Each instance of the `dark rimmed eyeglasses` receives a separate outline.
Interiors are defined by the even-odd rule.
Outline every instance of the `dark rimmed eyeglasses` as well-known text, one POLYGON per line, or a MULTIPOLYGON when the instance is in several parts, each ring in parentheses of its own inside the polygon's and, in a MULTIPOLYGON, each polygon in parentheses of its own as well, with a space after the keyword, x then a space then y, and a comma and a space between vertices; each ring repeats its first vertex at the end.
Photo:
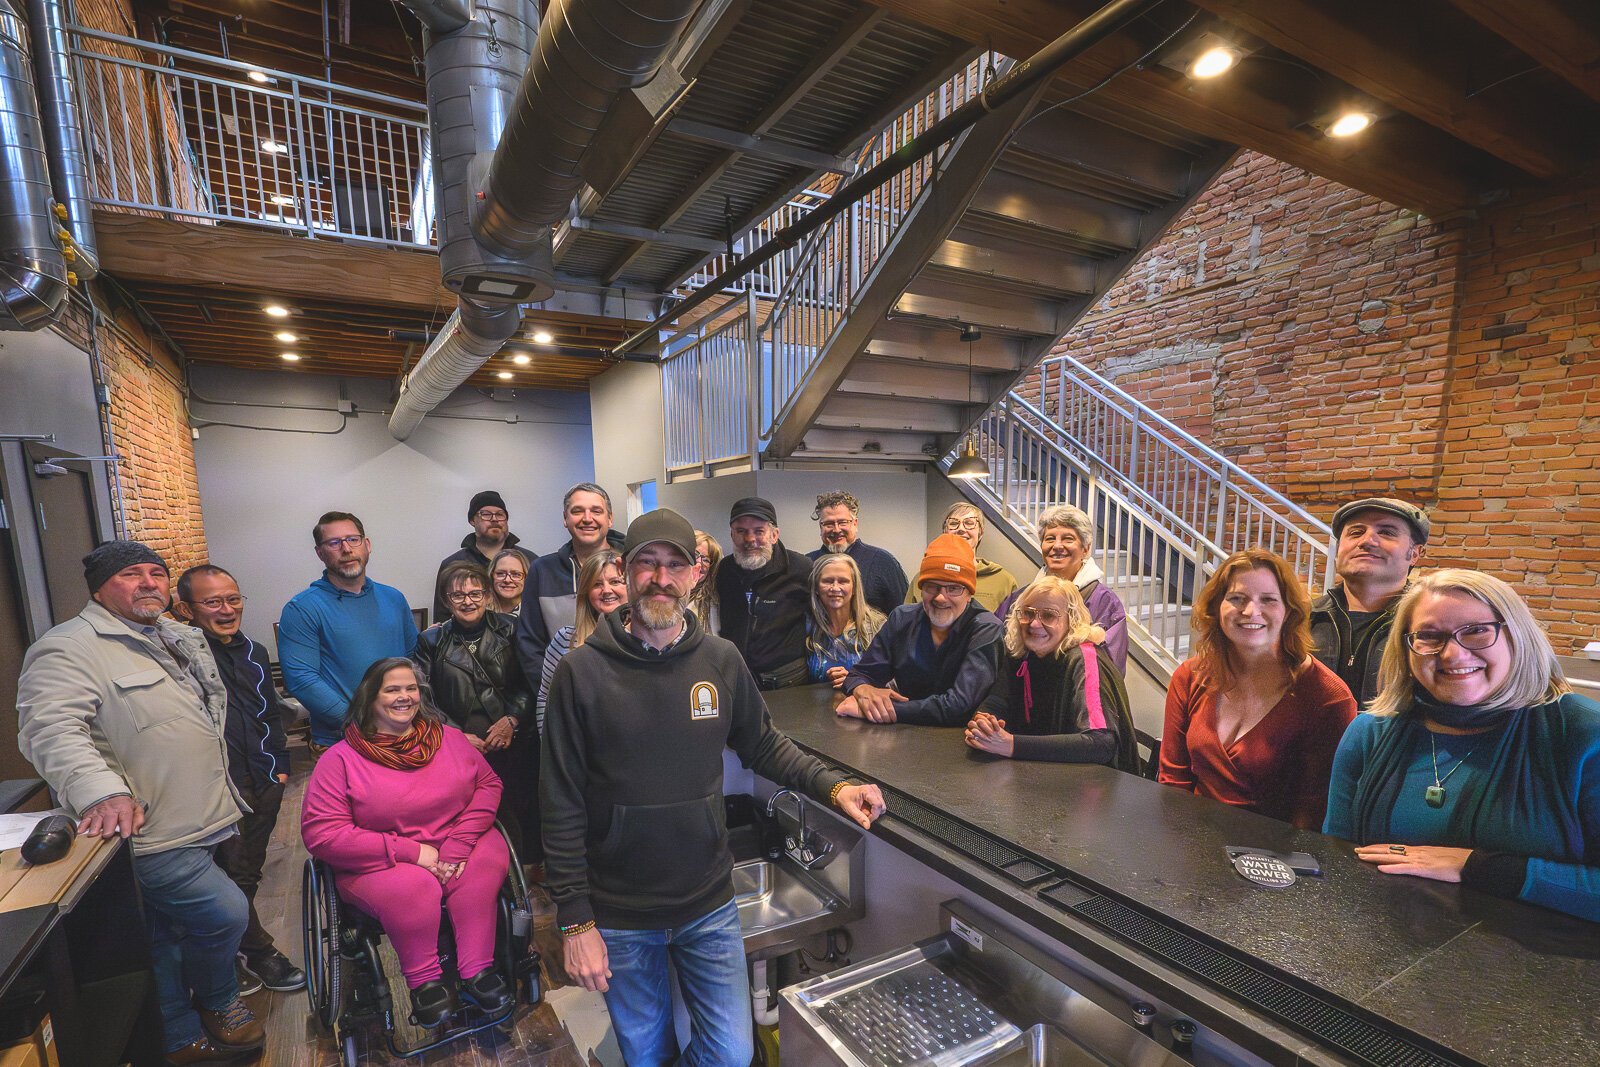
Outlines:
POLYGON ((240 594, 235 595, 214 597, 194 602, 194 606, 211 611, 220 611, 225 607, 237 610, 241 608, 247 599, 244 595, 240 594))
POLYGON ((320 547, 331 552, 336 551, 345 546, 356 547, 366 540, 365 536, 360 534, 341 537, 330 538, 320 542, 320 547))
POLYGON ((1404 638, 1409 650, 1419 655, 1437 655, 1443 652, 1448 643, 1453 640, 1463 648, 1472 651, 1487 649, 1498 642, 1504 622, 1473 622, 1451 631, 1424 630, 1405 633, 1404 638))

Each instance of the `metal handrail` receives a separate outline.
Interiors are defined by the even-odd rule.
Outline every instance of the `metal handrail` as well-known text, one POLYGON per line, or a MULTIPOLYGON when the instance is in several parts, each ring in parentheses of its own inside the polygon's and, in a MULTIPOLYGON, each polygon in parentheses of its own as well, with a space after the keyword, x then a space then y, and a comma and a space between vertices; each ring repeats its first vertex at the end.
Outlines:
POLYGON ((1064 448, 1049 432, 1014 409, 1016 403, 1031 408, 1024 399, 1013 395, 998 402, 979 424, 976 446, 992 471, 990 479, 965 481, 962 485, 1018 530, 1036 539, 1038 517, 1050 507, 1070 502, 1092 517, 1096 527, 1094 557, 1105 573, 1104 582, 1124 601, 1131 637, 1169 672, 1188 657, 1188 615, 1193 594, 1225 555, 1202 536, 1187 536, 1169 526, 1167 516, 1149 506, 1153 502, 1124 486, 1111 484, 1104 471, 1064 448))
POLYGON ((1045 379, 1054 367, 1069 367, 1095 384, 1103 394, 1110 394, 1115 400, 1102 396, 1101 401, 1131 421, 1136 418, 1141 426, 1158 425, 1169 435, 1157 435, 1194 465, 1221 478, 1221 471, 1226 471, 1228 484, 1233 487, 1244 481, 1283 509, 1291 517, 1321 537, 1313 536, 1302 529, 1295 531, 1312 543, 1326 547, 1331 527, 1279 491, 1246 470, 1072 356, 1064 354, 1050 357, 1039 364, 1041 399, 1045 394, 1045 379), (1180 439, 1191 447, 1185 450, 1171 441, 1168 436, 1180 439), (1193 455, 1190 450, 1209 461, 1215 470, 1193 455))
POLYGON ((432 211, 417 198, 428 195, 428 128, 425 105, 418 102, 75 25, 68 28, 88 140, 96 147, 91 196, 96 206, 194 221, 245 223, 303 235, 408 247, 432 247, 432 211))
POLYGON ((684 340, 697 333, 693 340, 671 352, 662 362, 662 389, 665 442, 663 463, 668 482, 691 474, 706 478, 733 463, 753 465, 757 447, 749 414, 748 393, 751 370, 749 353, 759 342, 755 328, 754 295, 746 295, 737 314, 711 329, 709 317, 678 337, 684 340))

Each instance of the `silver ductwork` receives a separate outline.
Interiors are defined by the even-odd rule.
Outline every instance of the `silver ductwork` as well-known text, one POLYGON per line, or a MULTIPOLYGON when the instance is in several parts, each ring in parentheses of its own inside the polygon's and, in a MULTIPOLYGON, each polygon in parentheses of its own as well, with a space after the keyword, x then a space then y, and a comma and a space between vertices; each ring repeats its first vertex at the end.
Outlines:
MULTIPOLYGON (((553 295, 553 271, 548 232, 542 249, 529 249, 514 257, 500 256, 483 248, 470 231, 469 210, 478 187, 472 175, 493 156, 515 99, 522 73, 527 68, 539 27, 537 5, 530 0, 477 0, 472 19, 448 32, 428 31, 425 55, 431 148, 433 156, 436 220, 443 283, 460 295, 481 300, 538 301, 553 295)), ((435 5, 408 0, 414 10, 435 10, 435 5)))
POLYGON ((404 0, 406 7, 413 12, 427 30, 434 33, 448 33, 460 29, 470 20, 470 14, 463 0, 404 0))
POLYGON ((26 0, 40 113, 48 152, 49 170, 56 201, 67 208, 66 224, 76 245, 71 265, 80 281, 88 281, 98 273, 98 256, 93 223, 90 179, 76 87, 71 75, 64 0, 26 0))
POLYGON ((12 0, 0 0, 0 304, 0 330, 33 331, 51 323, 64 305, 68 290, 67 268, 53 207, 49 165, 22 19, 12 0))
POLYGON ((497 352, 520 325, 521 310, 518 304, 484 304, 462 297, 457 308, 406 379, 388 425, 391 435, 398 440, 406 440, 427 414, 441 403, 488 359, 497 352))
POLYGON ((481 197, 471 202, 473 231, 482 243, 507 257, 525 254, 549 238, 549 227, 567 218, 570 202, 584 183, 579 165, 619 93, 649 83, 701 0, 550 0, 538 37, 536 52, 522 79, 519 95, 483 184, 481 197))

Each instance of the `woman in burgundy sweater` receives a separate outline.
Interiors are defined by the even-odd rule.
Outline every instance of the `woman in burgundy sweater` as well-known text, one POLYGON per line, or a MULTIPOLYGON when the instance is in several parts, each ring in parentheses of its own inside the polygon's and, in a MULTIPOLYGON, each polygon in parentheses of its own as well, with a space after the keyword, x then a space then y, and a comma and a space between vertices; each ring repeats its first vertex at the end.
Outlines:
POLYGON ((1159 781, 1309 829, 1320 829, 1324 818, 1334 752, 1357 707, 1347 685, 1311 656, 1308 594, 1282 557, 1253 547, 1228 558, 1208 581, 1194 604, 1192 630, 1197 654, 1179 666, 1169 683, 1161 748, 1159 781))
POLYGON ((443 725, 439 713, 426 705, 412 662, 401 657, 376 661, 366 672, 351 701, 343 739, 324 752, 311 775, 302 806, 302 835, 309 853, 331 866, 341 897, 377 919, 393 945, 408 985, 416 1024, 429 1029, 440 1024, 458 1008, 455 993, 444 981, 437 948, 442 904, 449 913, 455 935, 462 994, 487 1013, 499 1012, 511 1003, 511 993, 493 965, 498 893, 508 871, 509 855, 503 837, 492 829, 502 783, 460 729, 443 725))

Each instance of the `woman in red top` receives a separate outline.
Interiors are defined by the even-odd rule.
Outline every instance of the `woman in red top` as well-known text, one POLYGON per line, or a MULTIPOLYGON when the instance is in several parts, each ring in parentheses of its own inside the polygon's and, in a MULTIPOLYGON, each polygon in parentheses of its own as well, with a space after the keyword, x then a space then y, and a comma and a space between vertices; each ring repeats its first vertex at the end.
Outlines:
POLYGON ((1192 629, 1197 653, 1178 668, 1169 684, 1160 754, 1160 782, 1310 829, 1320 829, 1325 814, 1333 756, 1344 731, 1357 712, 1354 699, 1345 683, 1311 656, 1308 594, 1283 558, 1261 548, 1251 548, 1227 558, 1204 587, 1194 605, 1192 629))

